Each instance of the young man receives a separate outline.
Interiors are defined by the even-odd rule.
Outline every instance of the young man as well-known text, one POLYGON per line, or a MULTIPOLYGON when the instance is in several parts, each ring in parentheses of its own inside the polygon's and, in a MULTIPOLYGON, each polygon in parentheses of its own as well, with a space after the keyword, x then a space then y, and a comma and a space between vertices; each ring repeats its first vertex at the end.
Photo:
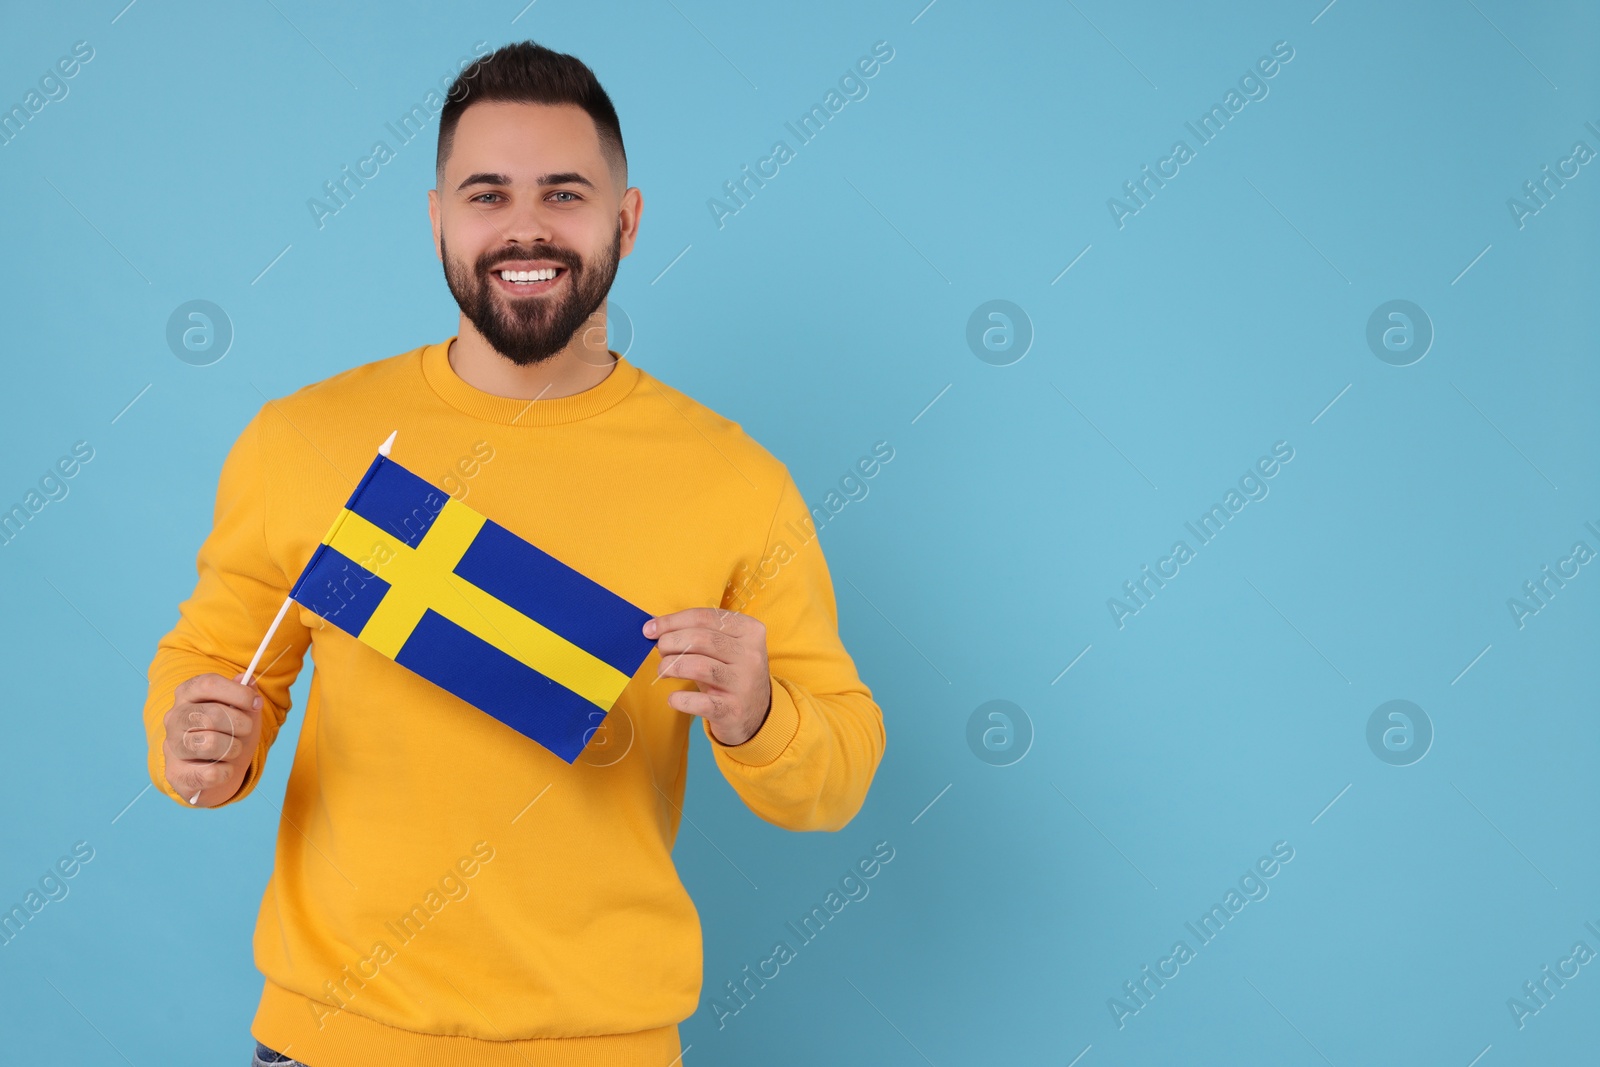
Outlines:
POLYGON ((437 188, 427 194, 437 252, 461 315, 456 336, 346 371, 261 406, 225 457, 212 529, 197 555, 198 584, 152 661, 145 714, 152 781, 178 803, 211 808, 243 800, 259 780, 308 647, 316 663, 253 947, 266 983, 251 1030, 259 1062, 334 1067, 424 1063, 504 1067, 599 1064, 668 1067, 680 1053, 677 1025, 695 1011, 703 978, 699 919, 671 861, 684 793, 690 726, 698 717, 722 773, 756 815, 788 830, 839 830, 858 812, 886 746, 881 712, 838 637, 835 597, 812 517, 785 466, 731 422, 607 349, 603 308, 619 262, 635 246, 643 200, 628 178, 617 114, 590 69, 576 59, 524 41, 495 51, 456 80, 440 115, 437 188), (573 764, 294 604, 246 686, 243 671, 292 585, 383 440, 395 429, 393 459, 652 615, 642 632, 659 643, 573 764))

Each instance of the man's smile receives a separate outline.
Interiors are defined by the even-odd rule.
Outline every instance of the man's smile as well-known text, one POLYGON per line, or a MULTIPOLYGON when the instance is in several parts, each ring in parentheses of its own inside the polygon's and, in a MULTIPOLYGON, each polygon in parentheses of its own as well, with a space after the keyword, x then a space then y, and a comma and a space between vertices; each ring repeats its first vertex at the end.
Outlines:
POLYGON ((547 264, 536 266, 501 264, 489 272, 496 280, 498 286, 510 295, 535 295, 547 292, 556 287, 569 272, 565 267, 547 264))

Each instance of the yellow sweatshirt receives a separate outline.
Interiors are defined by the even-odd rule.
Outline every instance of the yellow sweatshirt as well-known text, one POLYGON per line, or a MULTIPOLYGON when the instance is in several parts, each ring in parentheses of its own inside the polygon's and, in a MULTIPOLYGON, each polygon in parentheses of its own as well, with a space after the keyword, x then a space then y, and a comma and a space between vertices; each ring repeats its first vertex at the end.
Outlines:
MULTIPOLYGON (((701 925, 670 855, 681 819, 692 716, 668 707, 667 693, 694 683, 655 675, 661 654, 652 651, 580 758, 571 764, 294 603, 257 668, 263 703, 261 741, 235 803, 257 784, 308 648, 316 661, 252 947, 265 987, 250 1031, 257 1040, 317 1067, 667 1065, 680 1053, 677 1024, 695 1012, 702 983, 701 925)), ((230 449, 220 473, 213 527, 197 553, 198 583, 151 661, 145 717, 152 782, 185 808, 164 777, 163 721, 180 681, 208 672, 237 677, 380 443, 395 429, 394 460, 653 615, 717 605, 758 617, 766 626, 773 698, 767 721, 747 743, 725 747, 705 728, 717 766, 748 807, 767 822, 793 830, 839 830, 859 811, 886 744, 881 712, 838 637, 836 601, 812 516, 785 466, 733 423, 620 357, 602 383, 575 395, 531 402, 488 394, 459 379, 446 358, 450 339, 347 371, 262 405, 230 449)))

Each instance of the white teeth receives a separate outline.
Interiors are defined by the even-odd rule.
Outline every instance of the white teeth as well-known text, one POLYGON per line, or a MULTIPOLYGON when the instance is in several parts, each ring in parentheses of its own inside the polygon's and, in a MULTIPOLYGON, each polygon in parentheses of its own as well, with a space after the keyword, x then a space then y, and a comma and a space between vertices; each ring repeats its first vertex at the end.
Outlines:
POLYGON ((504 270, 499 272, 504 280, 514 282, 531 282, 551 280, 556 276, 557 271, 554 267, 533 271, 518 271, 504 270))

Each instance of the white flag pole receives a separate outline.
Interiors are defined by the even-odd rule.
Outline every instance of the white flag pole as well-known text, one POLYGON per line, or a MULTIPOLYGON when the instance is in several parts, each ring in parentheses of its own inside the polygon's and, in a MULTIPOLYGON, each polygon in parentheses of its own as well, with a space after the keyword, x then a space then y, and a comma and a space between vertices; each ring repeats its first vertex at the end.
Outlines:
MULTIPOLYGON (((293 600, 291 596, 286 598, 278 610, 266 634, 260 643, 243 676, 242 684, 249 685, 256 668, 276 631, 286 614, 293 600)), ((378 454, 388 457, 398 431, 393 431, 378 448, 378 454)), ((196 792, 189 800, 191 805, 196 805, 201 791, 196 792)))
POLYGON ((242 684, 249 685, 256 668, 271 640, 292 602, 292 597, 287 597, 279 609, 265 636, 258 647, 244 675, 242 684))

